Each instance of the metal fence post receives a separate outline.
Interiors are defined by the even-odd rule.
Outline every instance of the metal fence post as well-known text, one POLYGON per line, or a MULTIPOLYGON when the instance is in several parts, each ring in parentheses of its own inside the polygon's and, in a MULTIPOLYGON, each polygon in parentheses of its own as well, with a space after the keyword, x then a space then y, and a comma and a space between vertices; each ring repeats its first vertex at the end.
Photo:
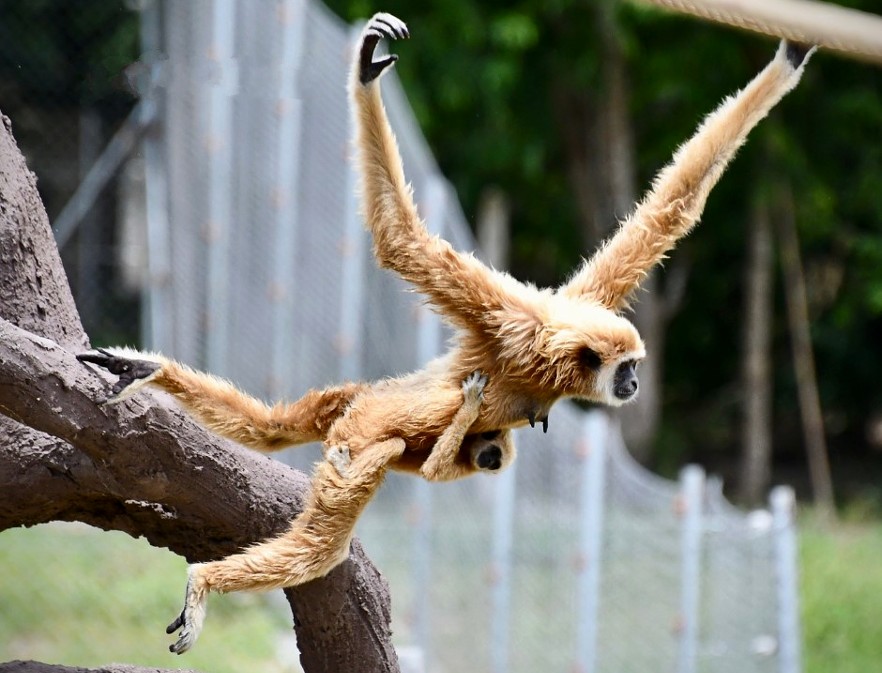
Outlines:
POLYGON ((305 0, 284 0, 281 16, 281 47, 276 112, 277 123, 276 176, 272 197, 274 210, 274 248, 272 252, 272 316, 270 397, 276 397, 291 393, 299 368, 295 341, 296 327, 291 265, 295 257, 299 223, 299 204, 297 194, 301 161, 302 110, 299 81, 307 19, 305 0))
POLYGON ((799 615, 798 580, 798 549, 794 518, 795 498, 793 490, 785 486, 780 486, 773 489, 770 495, 770 503, 773 519, 774 551, 774 559, 776 579, 779 653, 779 673, 800 673, 802 669, 801 660, 801 633, 799 615))
POLYGON ((203 142, 208 170, 208 207, 206 227, 208 238, 206 305, 208 323, 205 358, 207 369, 222 376, 227 370, 229 323, 230 240, 232 157, 232 96, 237 74, 234 70, 234 52, 236 21, 236 9, 234 0, 214 0, 211 6, 210 20, 211 26, 210 50, 205 65, 210 74, 207 78, 207 118, 203 142))
POLYGON ((170 294, 172 280, 168 201, 167 166, 163 148, 164 129, 159 126, 166 124, 166 109, 162 104, 164 97, 160 92, 162 36, 161 0, 144 3, 140 19, 140 33, 142 58, 149 68, 141 92, 141 123, 147 130, 142 138, 145 180, 145 206, 147 237, 147 288, 143 293, 141 343, 146 348, 167 353, 174 353, 173 333, 168 322, 173 310, 170 294))
POLYGON ((580 501, 579 558, 577 585, 578 607, 578 621, 576 631, 576 670, 580 673, 593 673, 597 665, 597 637, 600 595, 600 576, 603 535, 603 525, 607 447, 610 425, 608 417, 600 412, 589 412, 585 417, 578 450, 581 466, 581 492, 580 501))
MULTIPOLYGON (((356 380, 362 376, 362 326, 364 321, 365 295, 365 268, 368 233, 360 215, 356 193, 358 188, 355 151, 351 139, 353 135, 351 114, 349 120, 347 144, 345 211, 341 250, 341 283, 340 316, 338 340, 340 356, 339 371, 341 380, 356 380)), ((355 44, 361 29, 360 25, 349 27, 350 44, 355 44)))
MULTIPOLYGON (((417 643, 424 653, 424 661, 431 662, 431 599, 428 588, 434 585, 431 581, 432 537, 432 485, 423 479, 415 479, 414 501, 418 514, 414 539, 414 563, 415 629, 417 643)), ((420 305, 417 339, 417 354, 421 365, 436 357, 440 352, 442 344, 442 326, 439 316, 425 305, 420 305)), ((443 234, 443 227, 447 195, 443 179, 434 176, 425 184, 426 225, 431 233, 443 234)))
POLYGON ((510 671, 509 661, 510 641, 510 620, 513 532, 515 508, 517 460, 507 470, 494 478, 495 493, 494 491, 491 565, 493 572, 491 623, 491 670, 495 673, 506 673, 510 671))
POLYGON ((695 673, 697 668, 699 604, 700 599, 701 557, 703 501, 705 477, 704 471, 699 466, 691 465, 683 469, 680 476, 682 517, 681 538, 681 570, 680 641, 677 669, 678 673, 695 673))

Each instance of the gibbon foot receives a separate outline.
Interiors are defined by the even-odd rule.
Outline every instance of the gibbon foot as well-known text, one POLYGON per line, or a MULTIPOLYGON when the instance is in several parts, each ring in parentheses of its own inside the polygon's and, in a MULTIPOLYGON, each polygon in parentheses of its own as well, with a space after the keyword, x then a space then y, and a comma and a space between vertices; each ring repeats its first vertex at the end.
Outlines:
POLYGON ((325 456, 327 461, 334 467, 341 478, 348 479, 352 476, 351 467, 351 459, 349 447, 344 445, 339 446, 333 446, 329 448, 325 456))
POLYGON ((154 377, 162 367, 162 363, 145 360, 134 360, 118 356, 106 350, 98 348, 96 353, 77 354, 78 361, 91 363, 99 366, 118 376, 118 380, 112 387, 110 396, 100 401, 101 404, 118 402, 130 396, 154 377))
POLYGON ((198 571, 198 564, 190 567, 186 589, 185 602, 182 612, 166 629, 166 634, 171 634, 181 628, 177 641, 169 646, 169 651, 180 655, 192 648, 201 632, 205 620, 206 610, 207 591, 201 584, 195 576, 198 571))
POLYGON ((409 39, 409 32, 405 23, 393 15, 385 13, 377 13, 369 20, 362 34, 362 40, 360 48, 359 77, 361 84, 366 85, 378 78, 382 72, 398 59, 397 55, 391 54, 377 61, 373 60, 374 50, 381 39, 409 39))

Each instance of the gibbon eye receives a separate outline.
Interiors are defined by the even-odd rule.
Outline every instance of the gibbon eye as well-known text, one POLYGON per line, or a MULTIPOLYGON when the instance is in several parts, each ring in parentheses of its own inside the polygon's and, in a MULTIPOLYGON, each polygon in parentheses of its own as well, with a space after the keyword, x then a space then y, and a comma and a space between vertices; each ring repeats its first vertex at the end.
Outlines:
POLYGON ((602 359, 595 351, 588 347, 582 347, 579 352, 579 360, 582 365, 590 369, 595 370, 599 369, 602 364, 602 359))

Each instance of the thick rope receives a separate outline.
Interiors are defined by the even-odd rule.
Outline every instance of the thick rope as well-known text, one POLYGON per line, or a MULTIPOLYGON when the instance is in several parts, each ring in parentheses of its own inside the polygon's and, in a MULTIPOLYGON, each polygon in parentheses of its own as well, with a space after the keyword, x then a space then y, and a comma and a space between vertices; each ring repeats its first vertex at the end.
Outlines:
POLYGON ((806 44, 813 44, 856 58, 882 65, 882 17, 857 10, 812 0, 637 0, 642 3, 663 7, 707 20, 806 44))

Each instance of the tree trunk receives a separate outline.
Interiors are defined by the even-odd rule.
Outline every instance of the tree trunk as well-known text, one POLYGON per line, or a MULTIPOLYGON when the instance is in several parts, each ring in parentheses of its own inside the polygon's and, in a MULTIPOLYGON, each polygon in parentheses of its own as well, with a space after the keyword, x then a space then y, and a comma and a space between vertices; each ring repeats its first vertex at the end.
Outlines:
POLYGON ((789 184, 782 182, 777 215, 777 232, 779 240, 782 270, 785 284, 786 302, 793 360, 802 421, 802 425, 815 504, 821 516, 829 520, 835 519, 835 502, 816 376, 811 338, 805 285, 795 221, 795 209, 789 184))
POLYGON ((6 663, 0 663, 0 673, 198 673, 190 669, 176 669, 170 670, 138 667, 122 664, 114 664, 98 669, 89 669, 48 664, 32 661, 13 661, 6 663))
POLYGON ((773 313, 772 245, 769 206, 765 200, 758 200, 751 216, 745 282, 742 376, 743 384, 743 417, 740 496, 743 503, 756 508, 763 503, 770 484, 772 443, 772 375, 771 356, 773 313))
MULTIPOLYGON (((147 538, 152 545, 166 547, 193 562, 218 558, 284 530, 300 509, 308 486, 304 476, 284 465, 210 435, 173 404, 156 395, 146 405, 143 397, 112 407, 97 406, 94 401, 107 391, 108 381, 73 357, 88 347, 34 180, 12 137, 10 121, 3 116, 0 131, 0 443, 0 529, 58 520, 78 521, 147 538)), ((387 586, 355 541, 348 561, 320 580, 284 591, 292 610, 303 669, 309 673, 350 670, 399 671, 390 636, 390 606, 387 586)), ((7 665, 7 670, 35 671, 64 670, 30 662, 7 665)), ((138 670, 114 666, 108 671, 138 670)))

